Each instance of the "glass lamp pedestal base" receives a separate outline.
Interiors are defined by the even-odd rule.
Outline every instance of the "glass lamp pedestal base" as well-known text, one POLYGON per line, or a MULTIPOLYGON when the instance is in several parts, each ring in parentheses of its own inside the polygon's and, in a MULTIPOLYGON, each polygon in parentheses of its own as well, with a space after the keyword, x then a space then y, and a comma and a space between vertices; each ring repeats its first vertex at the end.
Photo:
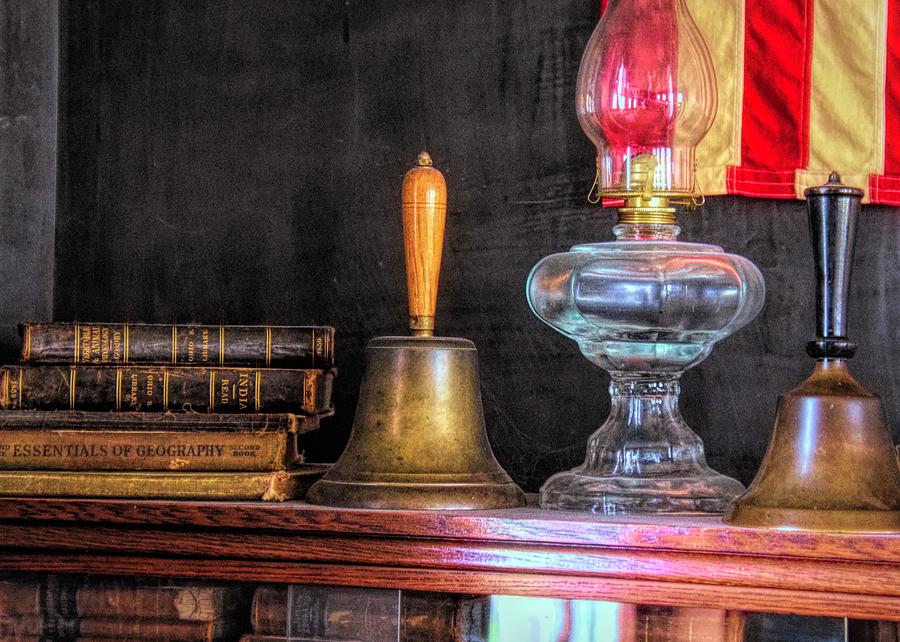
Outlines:
POLYGON ((540 492, 540 507, 549 509, 572 510, 605 514, 708 513, 723 513, 731 501, 746 490, 740 482, 714 471, 706 464, 701 440, 683 421, 677 407, 679 388, 677 376, 651 379, 614 375, 610 387, 612 402, 609 419, 589 439, 585 463, 574 469, 556 474, 545 483, 540 492))
POLYGON ((621 514, 691 513, 721 514, 734 499, 744 491, 744 486, 735 479, 720 474, 707 467, 704 476, 700 470, 697 476, 689 477, 684 476, 651 478, 593 476, 581 467, 555 474, 542 486, 540 494, 540 507, 547 509, 572 510, 610 515, 621 514))
POLYGON ((714 345, 753 319, 763 306, 765 288, 761 273, 748 259, 723 252, 718 246, 677 242, 678 225, 632 222, 615 226, 616 242, 577 245, 568 252, 546 256, 531 270, 527 287, 529 305, 540 319, 575 342, 587 360, 610 373, 612 402, 609 418, 590 439, 584 465, 551 477, 541 490, 541 507, 613 514, 628 513, 721 513, 743 490, 741 483, 710 470, 705 461, 702 441, 685 423, 678 412, 679 376, 708 356, 714 345))

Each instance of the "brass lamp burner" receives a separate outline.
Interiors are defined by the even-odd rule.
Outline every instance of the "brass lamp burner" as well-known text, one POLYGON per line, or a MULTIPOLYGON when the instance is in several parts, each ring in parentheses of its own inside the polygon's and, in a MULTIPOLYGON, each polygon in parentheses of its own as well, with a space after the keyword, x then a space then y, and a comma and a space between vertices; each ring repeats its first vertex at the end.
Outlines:
MULTIPOLYGON (((600 190, 600 199, 623 200, 625 204, 618 208, 619 224, 632 225, 675 225, 677 221, 675 205, 681 205, 690 210, 703 203, 703 197, 700 193, 675 190, 659 190, 654 186, 659 160, 651 153, 640 153, 633 156, 630 161, 630 172, 624 173, 621 181, 613 187, 600 190)), ((597 181, 595 185, 599 183, 600 171, 598 166, 597 181)))

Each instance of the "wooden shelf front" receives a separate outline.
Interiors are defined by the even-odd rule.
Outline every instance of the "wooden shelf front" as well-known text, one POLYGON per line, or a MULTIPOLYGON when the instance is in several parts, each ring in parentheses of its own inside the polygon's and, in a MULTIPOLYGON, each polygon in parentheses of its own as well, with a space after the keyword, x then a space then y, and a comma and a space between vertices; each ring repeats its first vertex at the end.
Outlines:
POLYGON ((614 518, 528 508, 502 511, 446 512, 379 511, 322 508, 294 501, 285 504, 112 500, 0 499, 0 569, 164 576, 404 588, 414 590, 514 594, 821 615, 900 620, 900 534, 820 533, 730 527, 711 517, 640 517, 614 518))

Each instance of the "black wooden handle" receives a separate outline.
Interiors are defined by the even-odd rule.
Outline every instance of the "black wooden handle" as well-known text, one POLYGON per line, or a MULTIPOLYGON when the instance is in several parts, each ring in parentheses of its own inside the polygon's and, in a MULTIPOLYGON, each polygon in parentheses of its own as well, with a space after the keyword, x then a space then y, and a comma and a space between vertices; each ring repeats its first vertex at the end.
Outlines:
POLYGON ((863 191, 843 185, 837 173, 832 173, 827 184, 805 190, 808 205, 810 234, 814 252, 816 275, 816 324, 817 338, 807 344, 807 353, 814 358, 851 358, 857 346, 847 337, 847 307, 856 227, 863 191))

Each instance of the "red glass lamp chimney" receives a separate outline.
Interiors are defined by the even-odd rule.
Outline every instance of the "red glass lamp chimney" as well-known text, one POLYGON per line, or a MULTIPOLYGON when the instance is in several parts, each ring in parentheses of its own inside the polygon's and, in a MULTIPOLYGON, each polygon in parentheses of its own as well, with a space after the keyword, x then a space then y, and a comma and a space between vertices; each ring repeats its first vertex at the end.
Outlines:
POLYGON ((582 128, 596 146, 601 191, 604 196, 623 197, 644 187, 648 169, 654 172, 652 187, 655 196, 667 197, 676 202, 687 202, 697 192, 693 175, 696 146, 713 125, 717 107, 717 93, 714 67, 707 47, 683 0, 612 0, 583 53, 577 84, 577 112, 582 128), (643 166, 634 160, 645 159, 643 166))

